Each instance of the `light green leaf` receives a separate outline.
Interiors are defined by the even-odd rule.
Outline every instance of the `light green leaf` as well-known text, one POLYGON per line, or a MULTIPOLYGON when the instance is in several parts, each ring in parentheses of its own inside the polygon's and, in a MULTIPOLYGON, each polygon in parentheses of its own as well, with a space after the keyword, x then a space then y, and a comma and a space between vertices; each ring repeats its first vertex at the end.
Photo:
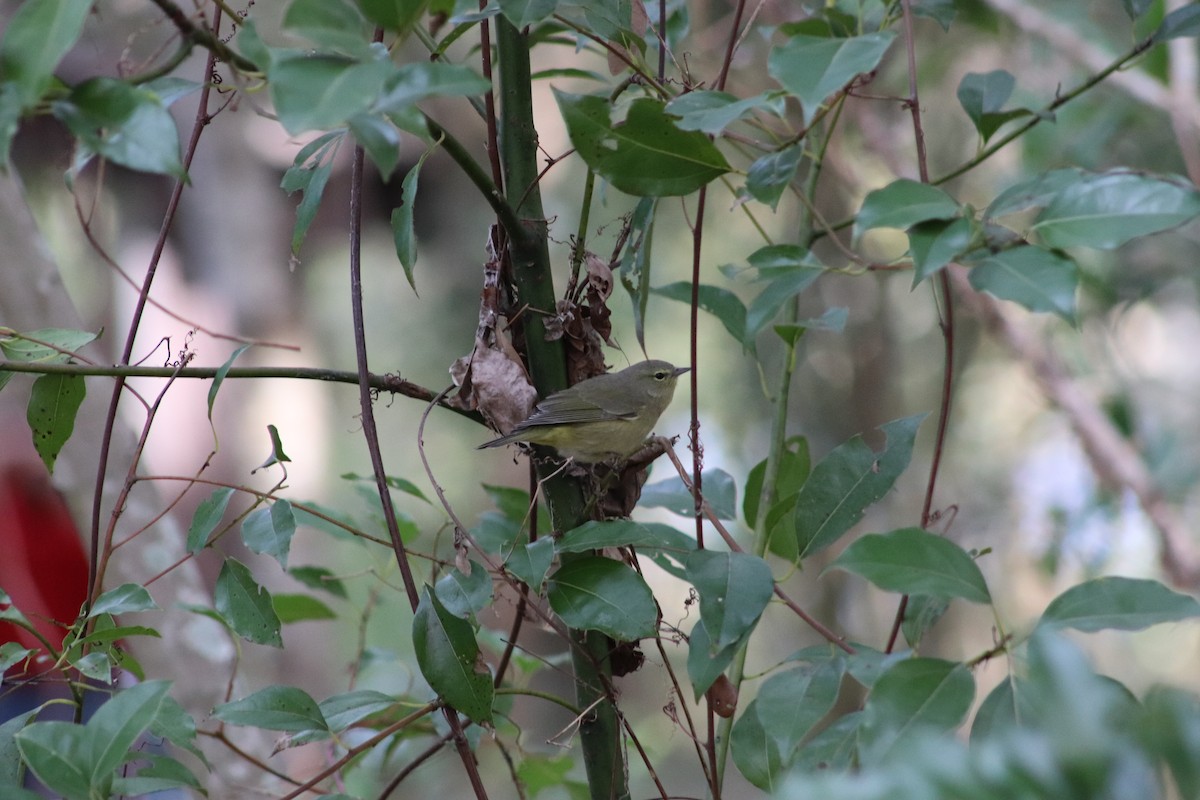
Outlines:
POLYGON ((539 592, 553 563, 555 548, 553 537, 541 537, 537 541, 525 543, 522 547, 516 547, 509 553, 505 563, 506 568, 514 575, 529 586, 535 593, 539 592))
POLYGON ((713 647, 711 638, 707 630, 703 619, 699 619, 693 627, 688 640, 687 671, 694 690, 694 700, 698 701, 724 671, 729 667, 740 646, 745 640, 744 638, 718 650, 713 647))
POLYGON ((145 588, 139 584, 127 583, 105 592, 98 598, 89 612, 89 618, 95 618, 100 615, 105 614, 117 615, 158 609, 159 607, 145 588))
POLYGON ((558 0, 499 0, 499 8, 504 15, 517 29, 522 29, 540 22, 547 17, 553 14, 558 5, 558 0))
POLYGON ((773 595, 774 583, 770 568, 762 558, 747 553, 725 553, 708 550, 696 550, 689 554, 685 561, 686 576, 700 594, 700 612, 707 632, 711 638, 710 650, 716 652, 743 638, 754 626, 773 595))
POLYGON ((85 378, 75 375, 46 374, 39 377, 35 380, 27 409, 27 421, 32 433, 34 446, 49 472, 53 472, 56 459, 73 432, 76 416, 86 394, 85 378))
POLYGON ((365 62, 331 54, 295 55, 277 59, 269 71, 271 97, 280 121, 289 134, 297 135, 306 131, 335 128, 345 125, 349 119, 369 109, 381 95, 395 68, 389 61, 373 59, 365 62))
POLYGON ((884 534, 867 534, 849 545, 825 570, 842 569, 861 576, 883 589, 904 594, 924 594, 950 598, 958 597, 976 603, 989 603, 991 599, 984 577, 974 560, 966 551, 947 539, 918 528, 904 528, 884 534))
POLYGON ((428 97, 477 96, 490 91, 492 85, 477 73, 465 66, 440 62, 426 62, 405 63, 394 70, 387 80, 382 94, 373 110, 390 115, 400 114, 416 103, 428 97))
POLYGON ((1184 4, 1170 12, 1163 20, 1160 26, 1153 36, 1153 40, 1157 43, 1176 38, 1200 36, 1200 6, 1193 4, 1184 4))
MULTIPOLYGON (((435 593, 448 611, 458 617, 466 619, 472 614, 481 610, 492 600, 493 587, 491 577, 486 568, 475 560, 467 560, 469 574, 464 574, 456 566, 443 575, 435 585, 435 593)), ((547 538, 553 550, 553 541, 547 538)), ((548 571, 549 564, 545 566, 548 571)))
POLYGON ((1028 245, 1002 251, 990 256, 972 267, 969 272, 969 281, 975 290, 989 293, 998 298, 1013 301, 1034 312, 1054 312, 1069 322, 1074 320, 1076 291, 1079 278, 1076 263, 1069 258, 1039 247, 1028 245))
POLYGON ((1006 122, 1024 116, 1029 116, 1033 113, 1027 109, 1012 109, 1005 111, 1003 107, 1010 97, 1015 85, 1015 77, 1005 70, 995 70, 987 73, 967 73, 961 80, 957 90, 957 96, 962 107, 969 117, 985 143, 1006 122))
POLYGON ((916 730, 952 731, 962 724, 970 708, 975 692, 974 680, 969 670, 961 663, 929 658, 913 658, 895 664, 876 681, 864 707, 859 739, 861 757, 864 764, 882 763, 888 753, 916 730))
POLYGON ((393 123, 385 117, 363 113, 350 118, 348 122, 349 128, 358 143, 377 168, 383 181, 389 180, 400 160, 400 137, 399 132, 393 123))
POLYGON ((231 725, 258 728, 277 731, 292 732, 312 730, 328 730, 328 724, 317 702, 309 695, 297 687, 273 685, 238 700, 219 705, 211 712, 214 718, 231 725))
POLYGON ((814 555, 838 539, 861 518, 866 508, 884 496, 909 463, 918 427, 926 415, 920 414, 887 423, 880 428, 887 440, 884 449, 878 453, 871 450, 859 435, 839 446, 816 465, 802 487, 797 498, 795 517, 795 528, 800 558, 814 555))
POLYGON ((681 556, 694 549, 696 544, 694 539, 672 527, 661 523, 644 523, 627 520, 614 519, 601 521, 589 521, 567 532, 556 541, 556 550, 561 553, 576 553, 612 547, 632 546, 642 550, 670 550, 681 556))
POLYGON ((187 535, 187 549, 189 553, 195 554, 205 547, 210 536, 223 517, 227 509, 229 501, 235 490, 231 487, 219 487, 213 491, 211 495, 200 503, 195 510, 187 535))
POLYGON ((79 37, 93 6, 92 0, 38 0, 19 4, 8 20, 0 46, 0 79, 14 86, 20 109, 30 108, 38 102, 52 83, 54 70, 79 37))
POLYGON ((972 246, 973 230, 971 221, 962 217, 951 220, 930 220, 916 224, 908 230, 910 250, 914 265, 913 287, 934 274, 969 250, 972 246))
POLYGON ((420 172, 425 161, 432 151, 432 147, 422 155, 418 162, 404 177, 401 190, 401 204, 392 211, 391 222, 395 250, 411 288, 416 293, 414 273, 417 257, 417 241, 414 228, 414 212, 420 172))
POLYGON ((339 52, 354 57, 365 57, 370 51, 370 31, 366 21, 358 9, 342 0, 291 0, 284 14, 281 25, 282 29, 307 39, 322 50, 339 52))
POLYGON ((794 178, 799 164, 803 157, 805 147, 800 142, 780 150, 763 155, 754 161, 748 170, 745 187, 746 192, 756 200, 770 206, 772 210, 776 210, 783 193, 794 178))
POLYGON ((184 177, 178 135, 173 117, 158 97, 148 90, 112 78, 101 77, 88 80, 75 87, 65 99, 55 101, 52 105, 55 116, 62 120, 86 149, 111 161, 134 170, 184 177))
MULTIPOLYGON (((746 328, 746 307, 733 292, 719 287, 703 284, 698 287, 698 300, 700 308, 714 315, 734 338, 741 342, 746 328)), ((686 303, 691 303, 691 283, 682 281, 650 289, 651 293, 686 303)))
MULTIPOLYGON (((683 516, 692 517, 695 513, 695 500, 677 475, 659 483, 652 484, 643 488, 639 504, 643 508, 661 507, 683 516)), ((722 469, 710 469, 702 472, 702 485, 704 498, 720 519, 731 520, 736 518, 736 488, 734 478, 722 469)))
POLYGON ((892 32, 885 31, 849 38, 831 38, 797 35, 772 50, 768 58, 768 73, 801 101, 805 124, 810 123, 826 99, 850 83, 860 74, 873 71, 881 61, 894 37, 892 32))
POLYGON ((1097 175, 1087 175, 1061 189, 1039 215, 1031 230, 1050 248, 1088 247, 1099 249, 1113 249, 1133 239, 1178 226, 1200 215, 1200 191, 1185 181, 1125 172, 1115 172, 1097 175))
POLYGON ((290 502, 280 498, 268 508, 259 508, 249 514, 244 521, 242 527, 242 538, 248 549, 255 553, 268 555, 278 561, 285 570, 296 525, 290 502))
POLYGON ((867 195, 854 223, 854 240, 858 240, 865 231, 877 228, 897 228, 906 229, 920 222, 951 219, 961 215, 962 209, 954 199, 940 188, 908 179, 900 179, 867 195))
POLYGON ((332 619, 336 618, 336 614, 323 602, 309 595, 304 594, 284 593, 275 592, 272 596, 272 607, 282 624, 289 624, 304 621, 310 621, 332 619))
POLYGON ((1181 621, 1200 616, 1200 603, 1192 596, 1172 591, 1157 581, 1111 576, 1091 580, 1074 586, 1062 593, 1049 604, 1038 623, 1038 628, 1060 628, 1065 627, 1087 632, 1110 629, 1125 630, 1140 630, 1160 623, 1181 621))
POLYGON ((213 408, 219 390, 233 364, 239 356, 253 345, 248 344, 237 347, 227 360, 219 367, 214 376, 213 381, 209 389, 207 400, 208 418, 211 423, 213 408))
POLYGON ((680 95, 669 102, 665 109, 666 113, 678 118, 677 127, 686 131, 700 131, 709 135, 718 135, 729 125, 759 108, 778 106, 779 93, 765 93, 740 100, 735 96, 726 92, 707 90, 697 90, 680 95))

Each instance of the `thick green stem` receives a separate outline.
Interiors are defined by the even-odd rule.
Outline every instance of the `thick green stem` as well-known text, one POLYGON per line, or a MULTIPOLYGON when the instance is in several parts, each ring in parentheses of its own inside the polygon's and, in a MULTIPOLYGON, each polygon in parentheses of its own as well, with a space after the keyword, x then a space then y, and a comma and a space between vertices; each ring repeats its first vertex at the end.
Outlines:
MULTIPOLYGON (((518 218, 519 229, 507 229, 513 281, 524 312, 522 318, 528 362, 535 386, 542 397, 566 387, 566 366, 561 341, 547 341, 544 321, 554 310, 555 298, 548 245, 546 221, 537 184, 537 137, 533 119, 528 41, 508 20, 499 15, 496 19, 500 112, 499 135, 506 197, 518 218)), ((595 800, 624 800, 629 797, 618 715, 610 696, 611 672, 608 655, 612 645, 608 638, 598 633, 571 630, 572 655, 576 681, 577 706, 586 710, 579 729, 591 797, 595 800)), ((585 521, 585 497, 579 482, 562 474, 552 476, 556 466, 543 460, 538 467, 555 530, 566 531, 585 521)))

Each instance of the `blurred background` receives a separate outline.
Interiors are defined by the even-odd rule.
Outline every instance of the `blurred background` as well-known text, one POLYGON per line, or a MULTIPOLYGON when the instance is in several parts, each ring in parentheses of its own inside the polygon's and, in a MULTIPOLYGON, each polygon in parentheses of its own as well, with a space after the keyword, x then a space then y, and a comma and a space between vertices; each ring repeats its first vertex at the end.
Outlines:
MULTIPOLYGON (((269 117, 266 93, 217 94, 211 104, 222 107, 203 135, 152 296, 175 317, 150 308, 133 359, 160 366, 194 350, 196 366, 219 366, 238 345, 212 332, 256 340, 237 365, 297 365, 354 370, 347 258, 348 149, 344 149, 298 259, 289 254, 296 202, 278 187, 284 171, 309 138, 291 139, 269 117)), ((1132 492, 1101 481, 1068 417, 1043 394, 1024 358, 959 304, 952 415, 936 500, 942 530, 965 547, 993 551, 982 559, 1004 630, 1021 634, 1059 591, 1085 578, 1105 574, 1161 578, 1159 536, 1132 492)), ((1108 252, 1073 252, 1083 269, 1079 325, 1005 305, 1004 314, 1065 365, 1070 379, 1136 447, 1154 483, 1190 531, 1200 515, 1199 227, 1195 224, 1108 252)), ((436 151, 424 165, 415 210, 419 255, 413 293, 395 257, 388 218, 400 199, 400 182, 425 149, 408 136, 400 167, 386 182, 368 168, 364 278, 370 367, 440 391, 454 359, 471 352, 490 216, 486 205, 445 154, 436 151)), ((857 433, 879 448, 878 425, 939 406, 943 343, 932 291, 901 270, 823 276, 802 298, 804 317, 846 307, 846 329, 806 334, 791 398, 789 434, 807 436, 814 461, 857 433)), ((980 140, 954 94, 963 75, 1006 68, 1017 78, 1011 106, 1039 109, 1131 48, 1140 35, 1118 0, 958 1, 949 33, 927 17, 917 19, 917 59, 931 174, 942 175, 978 153, 980 140)), ((1180 39, 1150 52, 945 189, 979 209, 1020 179, 1069 165, 1098 170, 1114 167, 1200 177, 1200 97, 1195 39, 1180 39)), ((105 331, 94 353, 103 362, 117 359, 136 293, 82 234, 80 216, 114 263, 140 283, 171 187, 169 179, 92 166, 67 189, 70 138, 52 117, 23 123, 12 156, 41 235, 87 331, 105 331)), ((205 478, 268 489, 278 472, 250 473, 271 453, 267 425, 276 425, 288 456, 286 496, 340 510, 383 536, 372 484, 342 476, 370 474, 354 385, 274 380, 225 382, 212 415, 218 447, 205 478)), ((418 677, 404 668, 409 615, 390 554, 306 529, 293 546, 291 565, 320 564, 343 576, 379 575, 384 581, 356 580, 336 622, 307 622, 285 627, 286 651, 246 654, 265 670, 247 689, 279 680, 303 686, 320 699, 349 685, 422 694, 418 677)), ((757 361, 713 317, 700 319, 699 405, 706 465, 734 475, 740 494, 747 473, 766 453, 781 343, 769 332, 760 337, 757 361)), ((831 223, 851 217, 868 191, 917 173, 902 43, 898 38, 874 81, 847 102, 819 184, 819 212, 831 223)), ((527 469, 512 451, 474 451, 491 433, 453 414, 435 410, 425 426, 425 451, 458 516, 470 524, 494 506, 484 485, 526 486, 527 469)), ((80 43, 61 68, 62 78, 138 71, 173 33, 149 3, 100 2, 80 43)), ((205 420, 208 383, 180 381, 167 392, 148 440, 142 474, 157 475, 161 497, 171 497, 206 462, 215 437, 205 420)), ((1145 633, 1088 635, 1098 668, 1139 690, 1159 680, 1199 687, 1195 626, 1164 625, 1145 633)), ((816 580, 834 551, 789 576, 790 591, 817 617, 882 647, 897 603, 841 572, 816 580)), ((756 290, 721 273, 763 244, 734 195, 715 186, 708 199, 702 278, 749 299, 756 290)), ((383 395, 375 402, 387 470, 434 496, 416 453, 423 402, 383 395)), ((733 9, 725 2, 691 2, 686 32, 674 50, 696 81, 714 81, 733 9)), ((583 165, 569 157, 548 170, 542 183, 561 291, 582 196, 583 165)), ((690 279, 695 201, 663 200, 653 245, 653 286, 690 279)), ((869 513, 860 530, 881 531, 918 524, 936 420, 931 415, 922 428, 913 464, 892 493, 869 513)), ((988 609, 956 603, 921 649, 925 654, 967 659, 991 647, 997 624, 988 609)), ((658 296, 650 298, 645 356, 687 363, 688 308, 658 296)), ((643 674, 621 682, 641 703, 659 755, 689 743, 659 709, 669 702, 669 683, 643 674)), ((415 550, 447 556, 451 529, 440 506, 397 494, 415 550)), ((535 96, 543 154, 556 159, 570 148, 549 87, 585 93, 597 84, 559 77, 539 82, 535 96)), ((765 66, 770 37, 755 31, 741 42, 727 89, 742 98, 774 87, 765 66)), ((817 637, 788 615, 766 614, 779 635, 762 635, 747 674, 763 671, 817 637)), ((591 212, 589 249, 607 258, 632 199, 602 186, 591 212)), ((466 103, 443 103, 425 109, 483 158, 484 125, 466 103)), ((613 297, 614 369, 642 360, 628 298, 619 287, 613 297)), ((576 67, 608 74, 603 57, 564 46, 538 48, 535 69, 576 67)), ((795 241, 798 205, 786 198, 776 213, 755 204, 749 211, 776 242, 795 241)), ((669 620, 689 630, 683 585, 648 566, 669 620)), ((900 231, 873 231, 857 247, 874 262, 900 258, 908 245, 900 231)), ((522 714, 532 750, 568 723, 566 714, 522 714)), ((657 432, 686 437, 689 396, 683 384, 657 432)), ((240 551, 273 590, 298 591, 300 586, 270 562, 240 551)), ((207 490, 193 489, 158 524, 184 529, 207 490)), ((795 2, 764 2, 756 11, 763 30, 798 16, 795 2)), ((284 5, 259 2, 251 10, 268 42, 284 5)), ((30 437, 18 412, 5 415, 0 442, 24 442, 30 437)), ((173 105, 183 138, 191 128, 195 94, 173 105)), ((1002 661, 979 669, 980 697, 1008 668, 1002 661)), ((20 379, 0 399, 20 409, 29 381, 20 379)), ((140 431, 146 411, 127 400, 122 420, 140 431)), ((691 530, 690 521, 653 509, 638 514, 691 530)), ((203 61, 195 54, 177 74, 200 80, 203 61)), ((827 242, 816 251, 832 267, 845 262, 827 242)), ((565 692, 570 684, 552 670, 537 679, 565 692)), ((139 378, 129 384, 152 398, 162 384, 139 378)), ((93 378, 88 391, 107 399, 109 384, 93 378)), ((509 622, 500 613, 482 623, 501 631, 509 622)), ((465 46, 451 57, 477 63, 465 46)), ((211 579, 217 560, 199 559, 211 579)), ((650 482, 669 477, 660 463, 650 482)))

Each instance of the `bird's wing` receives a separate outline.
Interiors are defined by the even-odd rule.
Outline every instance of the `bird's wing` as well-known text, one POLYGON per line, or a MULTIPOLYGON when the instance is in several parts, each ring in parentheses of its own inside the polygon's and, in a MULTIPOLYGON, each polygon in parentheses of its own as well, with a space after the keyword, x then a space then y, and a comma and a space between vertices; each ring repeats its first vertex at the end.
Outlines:
POLYGON ((613 409, 605 409, 595 404, 582 402, 579 398, 560 398, 552 396, 539 403, 535 411, 523 425, 552 425, 627 419, 637 416, 632 410, 623 408, 613 409))

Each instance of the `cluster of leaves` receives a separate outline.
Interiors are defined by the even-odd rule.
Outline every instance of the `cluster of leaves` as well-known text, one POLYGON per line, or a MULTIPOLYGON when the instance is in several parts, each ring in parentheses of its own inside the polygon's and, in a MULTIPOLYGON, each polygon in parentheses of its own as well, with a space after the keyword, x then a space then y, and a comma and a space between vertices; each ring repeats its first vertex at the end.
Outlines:
MULTIPOLYGON (((603 83, 598 93, 554 92, 558 109, 579 159, 614 189, 642 199, 631 216, 632 242, 649 242, 659 198, 689 195, 739 172, 736 199, 774 211, 805 175, 818 175, 816 132, 831 136, 844 100, 893 50, 901 3, 832 4, 805 21, 777 26, 766 69, 778 87, 744 99, 716 89, 673 93, 644 63, 657 42, 627 5, 510 2, 430 5, 451 24, 441 38, 420 30, 437 61, 402 63, 371 31, 377 26, 400 42, 425 14, 420 4, 379 0, 292 0, 282 18, 282 32, 305 41, 304 48, 270 45, 248 17, 223 55, 241 79, 265 80, 279 124, 291 136, 318 131, 283 177, 283 190, 302 193, 291 243, 298 253, 319 206, 341 146, 357 144, 386 179, 398 168, 401 136, 415 135, 429 148, 454 141, 416 105, 429 98, 475 98, 494 88, 476 70, 446 59, 454 43, 487 19, 527 29, 531 41, 553 47, 596 42, 639 77, 614 94, 606 78, 579 70, 571 75, 603 83)), ((1154 688, 1140 702, 1114 682, 1094 674, 1061 630, 1134 630, 1200 616, 1200 603, 1154 582, 1106 577, 1061 593, 1021 644, 1002 633, 996 651, 1022 664, 981 703, 968 746, 952 742, 976 698, 971 664, 832 640, 796 653, 774 669, 727 729, 731 759, 750 783, 783 796, 876 797, 1149 797, 1169 774, 1181 796, 1199 792, 1200 713, 1195 696, 1154 688), (866 699, 849 714, 834 709, 855 686, 866 699)), ((527 494, 491 489, 498 508, 467 533, 476 549, 424 589, 413 620, 411 650, 435 701, 354 689, 319 702, 298 687, 270 686, 213 709, 217 722, 285 733, 288 746, 341 737, 352 725, 398 735, 441 736, 443 730, 394 715, 413 704, 420 719, 439 704, 513 737, 504 696, 481 657, 489 643, 477 617, 493 603, 497 581, 546 601, 545 623, 626 643, 669 637, 683 643, 694 702, 720 682, 745 651, 778 588, 769 557, 790 569, 841 543, 908 467, 923 414, 882 425, 886 443, 878 452, 854 436, 813 465, 804 439, 783 439, 744 481, 742 516, 755 541, 746 553, 731 534, 725 550, 704 549, 672 525, 600 520, 529 541, 527 494), (698 595, 699 618, 686 633, 656 597, 635 560, 605 557, 604 548, 620 548, 655 563, 698 595)), ((904 229, 915 286, 960 263, 975 290, 1074 321, 1080 270, 1072 249, 1110 249, 1200 217, 1200 191, 1184 179, 1120 169, 1091 173, 1069 167, 1014 182, 979 212, 936 184, 900 179, 866 195, 853 218, 846 257, 874 267, 850 249, 872 230, 904 229)), ((176 132, 166 105, 196 86, 171 76, 128 80, 97 77, 66 87, 53 74, 78 39, 93 4, 77 0, 29 0, 16 12, 0 43, 0 165, 23 114, 53 113, 78 140, 74 171, 97 157, 136 170, 182 176, 176 132)), ((176 758, 142 754, 141 738, 151 733, 197 756, 194 722, 166 696, 167 683, 151 680, 119 693, 84 725, 22 717, 0 726, 0 752, 12 758, 0 786, 12 793, 23 766, 64 797, 92 798, 201 784, 176 758)), ((211 605, 186 609, 216 620, 245 642, 281 648, 284 623, 337 617, 327 600, 349 596, 343 583, 325 566, 288 567, 292 539, 300 523, 367 544, 379 525, 355 522, 336 512, 262 493, 227 523, 235 490, 225 486, 201 503, 189 528, 185 552, 196 554, 236 527, 250 551, 270 556, 302 585, 327 594, 269 592, 249 566, 224 558, 211 605)), ((759 248, 726 274, 762 285, 747 304, 729 285, 674 283, 652 288, 647 257, 627 253, 620 276, 642 318, 649 293, 702 305, 751 354, 768 328, 792 348, 809 327, 840 328, 847 312, 833 308, 814 321, 795 318, 793 301, 835 265, 815 255, 810 236, 759 248)), ((828 566, 910 599, 903 632, 914 651, 951 602, 993 603, 976 554, 919 527, 858 535, 828 566)), ((154 631, 112 621, 154 607, 144 588, 126 585, 99 597, 59 649, 44 641, 56 665, 108 684, 116 667, 147 678, 115 642, 154 631)), ((1001 71, 965 76, 957 96, 985 146, 1007 125, 1036 125, 1054 109, 1006 108, 1015 78, 1001 71)), ((50 468, 69 435, 84 388, 79 375, 52 374, 36 380, 28 420, 43 459, 50 468)), ((63 366, 93 335, 54 329, 23 333, 1 329, 0 348, 9 362, 63 366)), ((411 208, 421 164, 404 177, 405 202, 391 217, 398 260, 412 283, 417 259, 411 208)), ((735 479, 717 470, 704 474, 706 508, 715 527, 736 519, 735 479)), ((642 503, 690 516, 696 502, 680 479, 647 487, 642 503)), ((1171 38, 1200 34, 1200 16, 1189 6, 1169 15, 1131 56, 1171 38)), ((507 211, 476 164, 456 150, 459 163, 502 216, 507 211)), ((672 46, 687 30, 687 7, 673 3, 670 20, 659 20, 672 46)), ((915 10, 948 27, 954 15, 948 3, 920 2, 915 10)), ((17 666, 33 651, 0 646, 0 668, 17 666)), ((0 595, 0 620, 37 630, 0 595)), ((425 500, 415 485, 393 478, 391 488, 425 500)), ((183 30, 185 45, 221 46, 183 30)), ((268 465, 287 461, 276 435, 268 465)))

